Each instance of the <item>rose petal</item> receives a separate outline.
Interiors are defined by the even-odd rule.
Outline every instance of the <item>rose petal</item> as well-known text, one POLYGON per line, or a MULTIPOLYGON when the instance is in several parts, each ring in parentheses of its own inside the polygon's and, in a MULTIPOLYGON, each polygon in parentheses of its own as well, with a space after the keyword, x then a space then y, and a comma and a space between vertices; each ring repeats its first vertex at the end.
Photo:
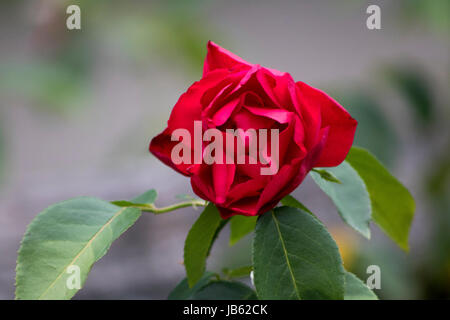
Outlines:
POLYGON ((245 182, 236 185, 232 187, 230 191, 227 195, 227 206, 232 206, 234 202, 238 201, 244 198, 251 197, 259 196, 266 182, 263 180, 268 180, 264 177, 260 177, 248 180, 245 182))
POLYGON ((171 159, 171 152, 173 147, 179 143, 178 141, 171 141, 171 135, 174 130, 181 128, 186 129, 190 132, 191 138, 191 147, 194 147, 194 121, 200 121, 202 108, 201 99, 207 89, 212 87, 219 83, 228 72, 223 71, 211 72, 203 79, 191 85, 185 93, 181 95, 171 113, 168 123, 168 127, 160 134, 152 139, 149 148, 150 151, 165 164, 185 175, 190 176, 191 172, 187 170, 193 166, 190 164, 185 164, 175 165, 171 159))
POLYGON ((230 206, 224 207, 218 206, 218 208, 222 218, 226 219, 230 217, 235 215, 256 216, 259 212, 256 210, 259 197, 255 196, 256 197, 249 197, 241 199, 230 206))
POLYGON ((286 190, 286 186, 288 186, 293 178, 297 176, 298 178, 297 166, 291 165, 284 165, 279 171, 276 175, 274 175, 272 180, 268 183, 264 189, 258 202, 257 208, 258 210, 268 203, 276 199, 281 200, 277 196, 284 190, 283 194, 288 194, 289 190, 286 190))
POLYGON ((289 86, 295 86, 295 83, 291 75, 288 73, 262 67, 257 73, 257 78, 259 83, 267 96, 269 96, 274 105, 280 108, 287 110, 292 110, 292 104, 291 97, 289 91, 289 86))
POLYGON ((263 108, 253 107, 249 106, 245 106, 246 109, 252 113, 258 116, 261 116, 269 118, 276 121, 281 124, 284 124, 290 122, 293 115, 293 113, 286 110, 279 109, 263 108))
POLYGON ((214 163, 212 166, 212 177, 215 193, 215 204, 223 204, 226 200, 227 194, 233 182, 235 174, 236 168, 235 164, 218 164, 214 163))
POLYGON ((193 165, 191 164, 184 164, 182 163, 178 165, 174 164, 171 159, 171 152, 173 147, 179 143, 178 141, 171 141, 171 132, 169 129, 165 129, 163 132, 152 139, 149 148, 150 152, 156 156, 160 160, 165 164, 186 176, 190 176, 190 173, 188 169, 193 165))
POLYGON ((310 110, 320 109, 321 119, 321 128, 329 127, 329 131, 328 136, 321 154, 314 167, 330 167, 339 165, 346 157, 352 145, 357 124, 357 121, 351 117, 349 113, 337 102, 322 91, 312 87, 302 82, 297 82, 301 95, 303 106, 310 110))
POLYGON ((208 73, 217 69, 230 69, 236 67, 251 67, 252 65, 244 60, 238 56, 223 48, 211 41, 209 41, 207 46, 207 50, 208 50, 204 65, 203 76, 204 76, 208 73))
POLYGON ((185 128, 189 130, 193 134, 194 120, 201 120, 202 106, 202 99, 205 93, 210 89, 214 87, 222 81, 228 75, 224 70, 210 73, 205 77, 191 85, 185 93, 180 96, 171 113, 168 123, 168 127, 172 129, 185 128))

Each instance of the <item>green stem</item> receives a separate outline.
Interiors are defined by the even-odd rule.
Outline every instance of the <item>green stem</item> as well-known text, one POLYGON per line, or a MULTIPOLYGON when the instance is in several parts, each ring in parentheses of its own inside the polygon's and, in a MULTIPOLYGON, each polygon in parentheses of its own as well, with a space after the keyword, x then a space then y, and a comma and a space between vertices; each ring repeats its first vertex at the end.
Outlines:
POLYGON ((164 207, 158 208, 153 205, 154 204, 139 205, 131 206, 140 209, 144 212, 150 212, 156 214, 160 214, 176 210, 182 208, 189 207, 206 206, 207 202, 203 200, 198 199, 194 199, 196 200, 187 201, 171 205, 164 207))

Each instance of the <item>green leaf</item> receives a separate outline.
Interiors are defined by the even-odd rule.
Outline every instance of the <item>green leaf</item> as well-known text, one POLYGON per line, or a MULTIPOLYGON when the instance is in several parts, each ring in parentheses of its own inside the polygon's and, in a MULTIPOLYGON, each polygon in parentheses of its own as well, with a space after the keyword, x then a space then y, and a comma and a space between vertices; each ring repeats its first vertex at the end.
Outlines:
POLYGON ((333 173, 324 169, 319 169, 315 168, 310 171, 317 173, 318 174, 319 174, 322 179, 332 182, 340 184, 342 183, 333 173))
POLYGON ((117 206, 122 207, 131 207, 142 206, 146 206, 146 204, 142 203, 134 203, 130 201, 124 200, 118 200, 116 201, 111 201, 110 203, 117 206))
POLYGON ((414 199, 406 188, 393 176, 389 173, 377 159, 366 150, 353 147, 348 155, 346 160, 358 173, 364 181, 370 196, 372 207, 372 218, 385 232, 389 236, 405 251, 409 251, 408 240, 409 230, 411 225, 414 213, 415 207, 414 199))
POLYGON ((234 269, 232 269, 224 268, 222 271, 228 279, 235 278, 241 278, 250 276, 250 274, 253 269, 253 267, 251 266, 245 266, 234 269))
POLYGON ((199 281, 191 288, 189 288, 188 281, 185 277, 174 289, 169 295, 168 300, 187 300, 192 299, 193 294, 194 294, 203 287, 208 284, 215 275, 215 273, 209 272, 205 272, 199 281))
POLYGON ((152 189, 150 189, 144 193, 132 199, 131 202, 135 203, 144 204, 150 204, 154 203, 157 197, 157 193, 156 190, 152 189))
POLYGON ((345 277, 345 289, 344 300, 378 300, 378 298, 373 291, 368 288, 362 281, 353 274, 349 272, 346 272, 345 277))
POLYGON ((19 250, 16 272, 16 299, 70 299, 79 289, 69 289, 67 284, 71 279, 72 273, 67 273, 75 266, 79 267, 81 283, 83 285, 93 264, 101 258, 107 251, 112 243, 136 221, 141 214, 140 209, 130 208, 121 208, 96 198, 83 197, 73 199, 56 204, 48 208, 39 214, 28 227, 19 250))
POLYGON ((216 235, 216 231, 220 226, 222 220, 218 211, 214 204, 210 203, 204 210, 190 230, 186 239, 184 249, 184 263, 187 275, 189 287, 192 287, 202 276, 205 270, 206 264, 206 259, 216 235))
POLYGON ((147 205, 152 204, 154 203, 157 197, 157 193, 156 190, 152 189, 136 197, 129 201, 128 200, 124 200, 112 201, 111 203, 118 206, 122 207, 139 206, 143 206, 147 205))
POLYGON ((219 224, 219 225, 216 230, 210 243, 210 245, 207 252, 207 257, 209 256, 214 243, 221 231, 225 226, 228 223, 229 219, 223 220, 225 219, 222 219, 219 224))
POLYGON ((258 220, 253 246, 253 256, 254 282, 259 299, 344 299, 344 271, 341 258, 336 244, 321 222, 305 211, 296 208, 286 207, 279 207, 262 215, 258 220))
POLYGON ((188 194, 179 194, 175 195, 175 198, 181 200, 192 200, 196 199, 192 196, 188 194))
POLYGON ((245 236, 250 233, 255 229, 257 217, 253 217, 238 215, 236 215, 230 218, 230 238, 229 242, 230 246, 235 244, 245 236))
POLYGON ((225 281, 212 281, 208 284, 192 295, 192 299, 195 300, 257 300, 257 296, 253 290, 247 286, 239 282, 225 281))
POLYGON ((370 239, 370 230, 369 225, 372 209, 369 195, 366 186, 356 170, 348 163, 344 162, 337 167, 327 169, 343 183, 337 184, 323 179, 322 176, 315 172, 311 172, 311 176, 316 183, 331 199, 337 208, 339 213, 345 222, 364 236, 370 239))
POLYGON ((312 215, 315 216, 310 210, 299 201, 292 196, 290 195, 286 195, 281 201, 281 203, 285 206, 296 208, 300 209, 307 212, 312 215))

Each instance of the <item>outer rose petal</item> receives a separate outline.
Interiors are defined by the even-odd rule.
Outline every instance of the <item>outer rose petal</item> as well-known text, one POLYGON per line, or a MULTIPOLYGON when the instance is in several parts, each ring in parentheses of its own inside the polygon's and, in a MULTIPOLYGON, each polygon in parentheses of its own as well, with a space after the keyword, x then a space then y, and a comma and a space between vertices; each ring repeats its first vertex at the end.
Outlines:
POLYGON ((201 120, 201 115, 202 109, 201 100, 205 92, 210 88, 216 85, 228 75, 227 71, 224 70, 210 73, 202 79, 194 83, 185 93, 181 95, 178 101, 172 111, 168 123, 168 127, 161 133, 152 139, 149 148, 150 152, 152 153, 164 163, 186 176, 192 175, 188 170, 191 164, 185 164, 175 165, 171 159, 171 152, 174 146, 178 144, 178 141, 171 141, 171 135, 174 130, 180 128, 187 129, 191 134, 191 147, 193 147, 194 134, 193 129, 195 120, 201 120))
POLYGON ((149 148, 150 152, 154 155, 165 164, 170 167, 182 174, 186 176, 189 176, 188 168, 193 165, 189 164, 190 165, 183 164, 177 165, 172 162, 171 157, 171 153, 172 149, 175 145, 179 143, 178 141, 171 141, 171 131, 167 128, 161 133, 152 139, 149 148))
POLYGON ((204 63, 203 76, 204 76, 208 73, 217 69, 229 69, 235 67, 240 67, 242 66, 251 67, 252 65, 241 58, 211 41, 209 41, 207 46, 208 52, 204 63))
POLYGON ((321 120, 321 128, 329 128, 328 136, 319 158, 313 167, 331 167, 336 166, 344 161, 352 145, 357 124, 357 121, 351 117, 349 113, 337 102, 322 91, 312 87, 302 82, 296 82, 297 86, 299 87, 303 106, 309 108, 320 108, 321 120))
POLYGON ((229 76, 229 73, 225 70, 218 70, 217 72, 213 72, 204 77, 190 86, 186 92, 182 94, 172 110, 168 123, 168 128, 173 129, 184 128, 189 130, 193 135, 194 120, 201 120, 202 108, 202 100, 208 90, 216 86, 229 76))

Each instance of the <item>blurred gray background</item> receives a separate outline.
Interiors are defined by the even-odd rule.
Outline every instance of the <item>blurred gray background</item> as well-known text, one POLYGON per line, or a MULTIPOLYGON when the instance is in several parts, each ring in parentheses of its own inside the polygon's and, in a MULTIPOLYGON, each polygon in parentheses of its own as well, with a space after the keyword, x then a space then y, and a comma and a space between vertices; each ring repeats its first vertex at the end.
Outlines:
MULTIPOLYGON (((108 200, 128 199, 151 188, 158 189, 160 206, 177 202, 176 194, 192 194, 188 180, 157 161, 148 151, 149 140, 162 130, 177 99, 201 75, 207 40, 212 40, 249 61, 291 73, 293 77, 325 90, 343 104, 360 123, 355 143, 369 149, 410 189, 416 200, 417 209, 411 232, 411 250, 407 256, 373 225, 373 240, 367 241, 342 224, 329 199, 308 178, 294 193, 325 222, 340 246, 346 267, 366 279, 365 266, 378 263, 382 270, 382 289, 377 293, 383 298, 450 298, 450 182, 450 113, 448 92, 450 75, 449 48, 450 44, 449 1, 220 1, 123 1, 1 0, 0 7, 0 299, 13 299, 16 254, 27 225, 38 213, 53 203, 77 196, 88 195, 108 200), (65 26, 66 8, 70 3, 81 6, 82 31, 68 31, 65 26), (368 30, 366 8, 370 3, 381 6, 381 30, 368 30)), ((190 208, 158 216, 144 214, 137 223, 113 244, 108 254, 94 266, 85 286, 75 297, 81 299, 165 299, 170 291, 184 276, 182 262, 184 238, 199 212, 190 208)), ((250 264, 251 236, 230 249, 225 228, 214 248, 207 268, 213 271, 250 264)))

